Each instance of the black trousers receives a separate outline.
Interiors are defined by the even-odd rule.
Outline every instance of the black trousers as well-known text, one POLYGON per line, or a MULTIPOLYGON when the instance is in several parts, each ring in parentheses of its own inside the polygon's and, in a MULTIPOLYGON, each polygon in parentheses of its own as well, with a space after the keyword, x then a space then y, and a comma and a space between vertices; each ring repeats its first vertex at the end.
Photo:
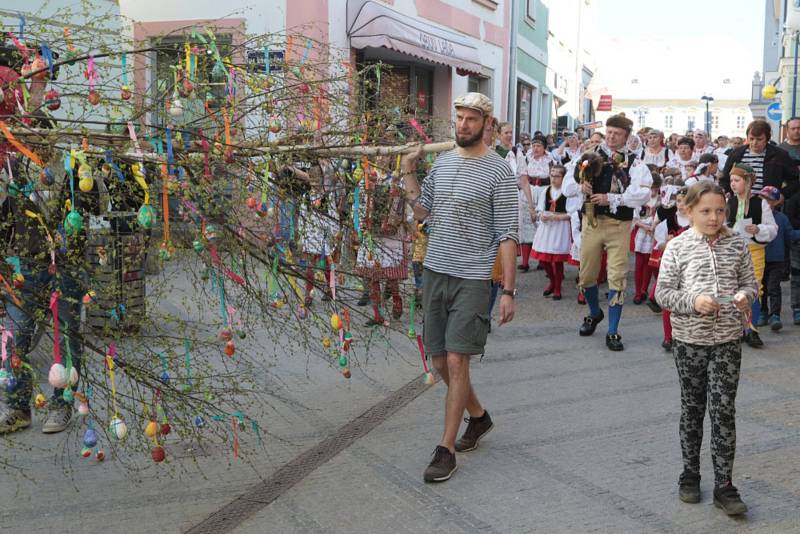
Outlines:
POLYGON ((786 262, 766 262, 765 267, 763 281, 764 292, 762 296, 762 313, 767 317, 776 316, 780 316, 782 304, 781 289, 781 283, 786 273, 786 262))

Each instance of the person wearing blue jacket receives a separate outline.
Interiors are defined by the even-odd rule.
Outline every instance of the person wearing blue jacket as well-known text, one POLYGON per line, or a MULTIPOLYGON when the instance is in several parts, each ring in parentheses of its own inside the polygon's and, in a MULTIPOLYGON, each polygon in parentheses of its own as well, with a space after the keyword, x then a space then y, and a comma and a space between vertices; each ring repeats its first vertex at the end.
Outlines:
POLYGON ((781 283, 785 276, 787 265, 786 259, 789 255, 793 241, 800 240, 800 230, 794 230, 788 217, 778 209, 783 202, 783 198, 779 190, 772 186, 766 186, 759 192, 759 196, 766 200, 772 210, 775 221, 778 227, 777 236, 765 248, 765 266, 763 282, 764 292, 762 299, 762 309, 767 312, 761 315, 761 320, 757 326, 764 326, 768 324, 772 330, 777 332, 782 329, 781 312, 782 302, 781 283))

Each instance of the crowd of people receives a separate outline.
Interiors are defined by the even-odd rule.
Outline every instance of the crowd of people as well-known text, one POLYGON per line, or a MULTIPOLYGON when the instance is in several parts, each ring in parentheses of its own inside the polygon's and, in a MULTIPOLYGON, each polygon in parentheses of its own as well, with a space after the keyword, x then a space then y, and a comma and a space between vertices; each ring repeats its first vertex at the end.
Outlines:
POLYGON ((798 179, 800 118, 787 121, 787 139, 780 147, 772 141, 770 124, 757 118, 748 126, 746 139, 721 137, 711 141, 703 130, 665 137, 664 133, 647 127, 634 133, 632 121, 620 114, 607 119, 604 132, 562 131, 557 144, 552 135, 521 135, 518 143, 513 142, 513 125, 493 119, 491 101, 481 94, 469 93, 455 100, 457 149, 438 158, 420 187, 413 172, 414 153, 404 158, 405 188, 417 219, 427 225, 427 255, 423 261, 424 349, 448 387, 444 433, 423 476, 426 482, 447 481, 456 470, 456 454, 472 450, 495 425, 469 381, 469 356, 483 353, 493 301, 501 288, 500 324, 513 320, 517 275, 530 272, 532 259, 550 280, 542 295, 557 301, 563 297, 564 262, 578 265, 578 302, 589 307, 577 333, 590 337, 608 314, 605 344, 612 351, 624 351, 620 326, 630 264, 634 271, 633 302, 661 315, 663 330, 662 346, 674 356, 681 392, 680 442, 684 467, 678 479, 678 496, 682 502, 700 503, 700 450, 706 409, 710 414, 715 505, 729 515, 741 515, 748 510, 732 481, 736 442, 735 405, 744 342, 753 347, 764 346, 758 328, 782 329, 781 284, 791 278, 793 323, 800 325, 800 186, 798 179), (607 282, 607 313, 601 308, 599 286, 607 282), (456 437, 465 409, 467 427, 460 440, 456 437))
MULTIPOLYGON (((602 312, 595 305, 595 286, 607 282, 610 296, 624 293, 628 249, 635 257, 633 301, 636 305, 646 304, 653 312, 662 315, 664 328, 663 348, 669 351, 672 346, 669 310, 663 310, 654 297, 661 256, 668 241, 690 226, 682 203, 687 189, 698 182, 721 184, 733 204, 754 198, 755 207, 734 215, 748 223, 737 227, 748 240, 756 261, 756 272, 760 285, 760 298, 751 309, 753 327, 745 328, 743 340, 752 347, 764 346, 758 328, 768 326, 775 331, 783 329, 781 285, 792 278, 791 318, 794 325, 800 325, 800 245, 792 247, 792 242, 800 239, 800 198, 791 199, 799 189, 796 184, 800 157, 800 121, 798 117, 787 122, 787 140, 778 145, 771 141, 771 128, 765 120, 755 120, 747 129, 747 138, 719 136, 712 141, 704 130, 693 130, 681 136, 674 133, 667 138, 662 131, 647 127, 631 133, 621 147, 612 146, 612 150, 622 149, 631 161, 624 164, 633 174, 626 189, 627 197, 636 196, 636 201, 612 218, 633 222, 626 248, 621 233, 611 233, 618 237, 619 246, 605 244, 590 256, 600 258, 596 284, 578 281, 577 302, 585 305, 588 291, 592 323, 596 323, 602 312), (609 253, 614 265, 609 279, 609 253), (643 188, 642 180, 651 182, 650 188, 643 188)), ((494 120, 493 134, 484 138, 508 162, 519 183, 519 271, 529 272, 531 259, 538 260, 537 270, 544 270, 549 281, 544 297, 561 300, 565 263, 580 265, 582 210, 575 188, 577 163, 588 154, 606 154, 600 147, 610 145, 606 134, 594 132, 587 137, 582 128, 561 131, 556 145, 553 135, 521 133, 519 142, 514 145, 512 124, 494 120)), ((622 346, 617 329, 620 311, 613 304, 610 312, 609 349, 621 350, 622 346)), ((588 323, 583 332, 594 331, 588 323)))

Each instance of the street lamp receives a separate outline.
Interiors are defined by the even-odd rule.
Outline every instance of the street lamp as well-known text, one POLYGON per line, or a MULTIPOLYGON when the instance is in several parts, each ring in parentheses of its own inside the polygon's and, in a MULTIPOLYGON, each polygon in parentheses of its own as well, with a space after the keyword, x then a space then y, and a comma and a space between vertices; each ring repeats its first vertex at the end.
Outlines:
POLYGON ((705 129, 706 133, 710 138, 711 130, 711 118, 709 108, 710 102, 714 101, 713 97, 709 95, 705 95, 701 97, 701 100, 704 100, 706 105, 705 118, 705 129))

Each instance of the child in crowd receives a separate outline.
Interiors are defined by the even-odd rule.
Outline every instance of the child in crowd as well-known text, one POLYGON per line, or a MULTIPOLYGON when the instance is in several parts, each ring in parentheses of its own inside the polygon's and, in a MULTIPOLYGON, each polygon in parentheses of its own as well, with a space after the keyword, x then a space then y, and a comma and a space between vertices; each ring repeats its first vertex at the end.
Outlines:
POLYGON ((545 189, 540 196, 537 211, 539 226, 534 239, 532 256, 543 264, 550 282, 542 295, 546 297, 552 295, 553 300, 561 300, 562 285, 564 274, 564 262, 570 258, 571 240, 570 215, 567 209, 567 198, 561 193, 561 187, 566 171, 565 167, 561 165, 554 165, 550 170, 550 186, 545 189))
POLYGON ((685 182, 686 187, 690 187, 699 181, 705 181, 716 182, 717 178, 717 173, 719 169, 719 157, 713 153, 707 153, 700 156, 697 167, 694 172, 685 182))
MULTIPOLYGON (((687 188, 683 187, 675 193, 675 207, 676 211, 667 219, 659 223, 654 232, 654 236, 658 250, 663 251, 669 241, 686 231, 690 226, 690 222, 687 214, 685 210, 684 200, 687 188)), ((663 309, 662 316, 662 326, 664 335, 662 343, 662 347, 668 352, 671 352, 673 341, 671 323, 671 312, 667 309, 663 309)), ((656 278, 651 299, 655 304, 655 294, 658 281, 656 278)))
POLYGON ((648 280, 653 279, 653 285, 647 304, 654 313, 661 313, 662 309, 655 300, 655 294, 661 257, 669 235, 675 235, 679 227, 677 220, 677 210, 676 199, 679 191, 684 187, 683 179, 676 175, 671 175, 664 178, 660 190, 660 197, 652 227, 657 229, 661 223, 665 223, 659 228, 659 233, 664 233, 661 241, 654 236, 655 243, 648 259, 648 270, 645 276, 648 280))
POLYGON ((756 348, 763 347, 763 342, 753 324, 758 324, 761 312, 760 299, 763 289, 762 283, 765 266, 765 246, 777 236, 778 228, 769 205, 767 201, 758 196, 751 194, 751 189, 755 176, 751 167, 744 164, 736 164, 730 171, 730 186, 733 194, 728 199, 728 216, 727 220, 729 227, 746 239, 751 253, 756 279, 759 283, 757 298, 753 301, 751 321, 745 329, 744 340, 750 346, 756 348))
POLYGON ((767 313, 761 313, 761 319, 756 326, 766 326, 768 323, 772 330, 777 332, 782 329, 782 322, 780 317, 782 304, 781 283, 786 273, 787 267, 787 261, 793 240, 800 239, 800 232, 793 229, 787 216, 778 209, 783 202, 783 198, 779 190, 772 186, 766 186, 759 192, 759 196, 766 200, 771 210, 778 229, 776 237, 765 247, 765 266, 762 286, 765 288, 761 303, 761 309, 767 313))
POLYGON ((633 303, 639 305, 647 298, 651 272, 648 268, 648 261, 654 245, 654 225, 656 210, 659 204, 661 177, 653 171, 652 175, 653 179, 650 200, 634 214, 634 223, 632 245, 631 249, 635 254, 635 269, 634 274, 635 286, 633 303))
POLYGON ((684 200, 684 207, 691 222, 691 229, 670 241, 663 256, 656 295, 657 300, 663 307, 671 310, 674 340, 673 349, 681 390, 680 438, 683 461, 683 471, 679 479, 679 499, 688 503, 700 503, 700 453, 702 441, 704 415, 707 407, 711 420, 711 450, 715 482, 713 494, 714 504, 729 515, 742 515, 748 510, 731 480, 736 445, 735 404, 741 365, 741 332, 742 316, 757 299, 758 286, 753 273, 752 257, 745 242, 725 226, 726 203, 724 190, 716 184, 701 182, 689 189, 684 200))

